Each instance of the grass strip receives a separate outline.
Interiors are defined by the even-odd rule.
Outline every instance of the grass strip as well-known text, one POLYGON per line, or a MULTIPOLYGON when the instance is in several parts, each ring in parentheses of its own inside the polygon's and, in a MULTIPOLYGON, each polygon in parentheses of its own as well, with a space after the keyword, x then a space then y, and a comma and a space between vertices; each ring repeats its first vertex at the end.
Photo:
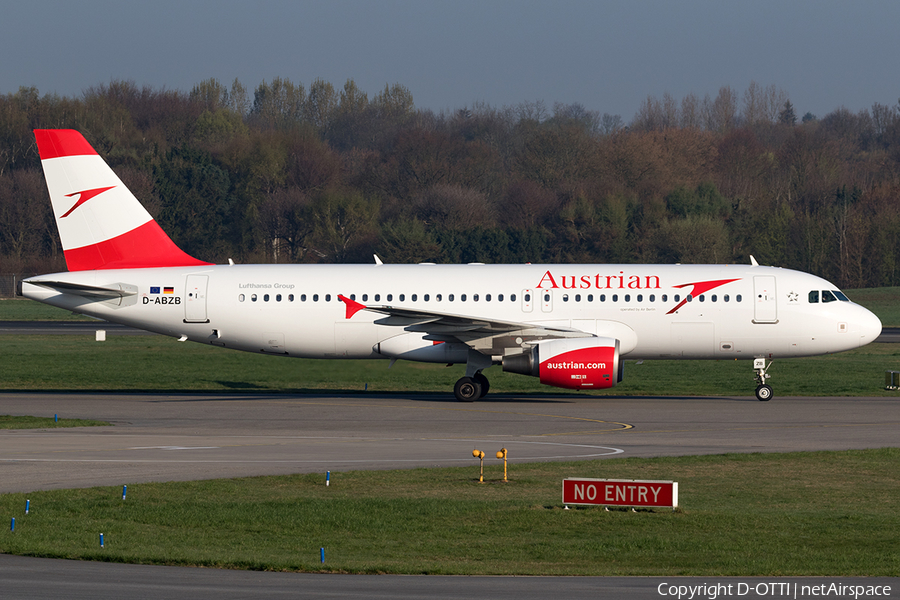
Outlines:
POLYGON ((0 531, 0 552, 23 555, 138 563, 315 572, 489 575, 900 576, 900 502, 897 497, 899 448, 859 451, 705 456, 512 465, 510 483, 501 483, 502 468, 491 464, 484 485, 477 482, 477 467, 391 471, 360 471, 333 473, 328 487, 322 474, 129 485, 127 499, 121 500, 121 486, 0 495, 0 517, 16 517, 16 531, 0 531), (562 510, 560 488, 564 477, 671 479, 679 482, 681 506, 676 510, 605 510, 596 507, 562 510), (326 564, 320 564, 319 548, 325 548, 326 564), (30 500, 31 512, 24 516, 26 499, 30 500), (104 533, 105 548, 99 546, 99 534, 104 533))
MULTIPOLYGON (((450 393, 456 380, 464 374, 464 365, 447 366, 399 361, 389 370, 387 360, 328 360, 294 359, 239 352, 193 343, 180 343, 164 336, 112 336, 104 342, 95 342, 93 336, 8 336, 3 336, 0 352, 0 389, 10 391, 196 391, 285 392, 289 393, 322 392, 342 393, 425 392, 450 393)), ((491 394, 566 395, 570 394, 695 396, 700 395, 751 396, 755 388, 751 361, 684 361, 648 360, 641 364, 626 360, 624 381, 611 390, 596 392, 571 392, 544 387, 534 378, 511 374, 494 367, 485 371, 491 383, 491 394)), ((769 371, 776 397, 795 395, 836 396, 897 396, 898 391, 884 391, 885 371, 900 370, 900 344, 871 344, 859 349, 835 355, 777 360, 769 371)))
POLYGON ((59 419, 46 417, 22 416, 0 415, 0 430, 21 429, 41 429, 64 428, 91 426, 107 426, 111 423, 101 421, 77 419, 59 419))

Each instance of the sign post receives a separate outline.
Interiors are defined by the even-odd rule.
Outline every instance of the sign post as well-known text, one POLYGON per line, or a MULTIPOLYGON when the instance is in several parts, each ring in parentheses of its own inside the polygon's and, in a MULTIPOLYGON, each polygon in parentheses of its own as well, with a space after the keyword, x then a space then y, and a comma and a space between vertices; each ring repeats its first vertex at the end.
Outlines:
POLYGON ((675 509, 678 505, 678 483, 671 481, 628 480, 612 479, 578 479, 568 478, 563 480, 562 493, 563 505, 584 505, 646 507, 669 507, 675 509))

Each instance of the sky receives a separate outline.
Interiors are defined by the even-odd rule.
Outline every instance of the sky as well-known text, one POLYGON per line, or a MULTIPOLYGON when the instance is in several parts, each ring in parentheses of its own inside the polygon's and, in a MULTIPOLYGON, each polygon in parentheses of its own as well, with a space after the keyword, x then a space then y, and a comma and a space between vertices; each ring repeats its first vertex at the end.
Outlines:
POLYGON ((450 2, 399 0, 155 0, 148 2, 97 0, 17 0, 0 8, 0 94, 14 93, 22 86, 35 86, 41 93, 79 98, 86 89, 115 80, 133 81, 137 86, 188 91, 199 82, 213 77, 228 86, 236 78, 251 91, 278 76, 307 86, 319 77, 340 88, 350 78, 370 97, 397 82, 410 89, 417 108, 448 112, 482 103, 498 108, 526 102, 578 103, 590 110, 632 119, 644 100, 668 93, 678 101, 689 93, 714 98, 722 86, 732 86, 741 98, 751 82, 785 90, 799 117, 809 112, 819 117, 842 107, 856 112, 878 103, 896 106, 899 98, 900 3, 895 0, 754 0, 745 2, 692 0, 552 0, 454 0, 450 2))

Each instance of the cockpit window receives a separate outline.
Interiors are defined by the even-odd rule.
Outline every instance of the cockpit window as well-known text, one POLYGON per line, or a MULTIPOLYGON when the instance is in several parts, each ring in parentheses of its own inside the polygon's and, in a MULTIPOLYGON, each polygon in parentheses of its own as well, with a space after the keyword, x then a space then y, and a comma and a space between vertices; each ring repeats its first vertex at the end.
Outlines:
POLYGON ((809 292, 809 297, 808 295, 809 303, 818 303, 819 301, 819 292, 818 290, 814 290, 809 292))
POLYGON ((837 299, 832 291, 824 290, 822 292, 822 302, 827 303, 837 301, 837 299))
POLYGON ((834 292, 833 292, 840 301, 848 302, 850 301, 845 294, 838 290, 834 290, 834 292))

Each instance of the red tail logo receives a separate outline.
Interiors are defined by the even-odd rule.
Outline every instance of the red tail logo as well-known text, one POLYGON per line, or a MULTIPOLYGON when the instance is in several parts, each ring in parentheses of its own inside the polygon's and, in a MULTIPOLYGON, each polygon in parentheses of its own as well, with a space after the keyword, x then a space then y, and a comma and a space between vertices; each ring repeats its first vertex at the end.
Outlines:
POLYGON ((64 214, 59 218, 64 218, 70 215, 77 208, 92 198, 116 186, 111 186, 107 187, 99 188, 67 194, 66 197, 72 197, 80 194, 79 198, 73 206, 64 214))

